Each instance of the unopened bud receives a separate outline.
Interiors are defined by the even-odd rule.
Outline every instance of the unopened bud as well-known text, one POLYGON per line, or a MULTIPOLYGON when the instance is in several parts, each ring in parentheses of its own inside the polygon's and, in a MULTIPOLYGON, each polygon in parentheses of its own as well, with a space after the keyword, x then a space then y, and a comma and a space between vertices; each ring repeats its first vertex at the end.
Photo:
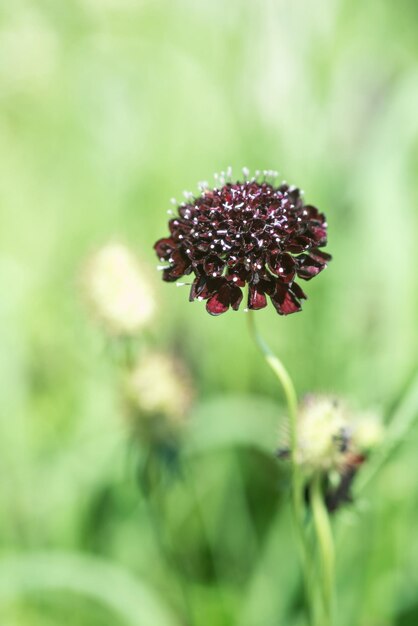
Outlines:
POLYGON ((155 308, 155 302, 150 285, 138 260, 128 247, 119 243, 109 243, 100 249, 88 260, 83 277, 83 287, 93 315, 98 319, 108 333, 115 336, 131 336, 136 334, 151 321, 155 308))

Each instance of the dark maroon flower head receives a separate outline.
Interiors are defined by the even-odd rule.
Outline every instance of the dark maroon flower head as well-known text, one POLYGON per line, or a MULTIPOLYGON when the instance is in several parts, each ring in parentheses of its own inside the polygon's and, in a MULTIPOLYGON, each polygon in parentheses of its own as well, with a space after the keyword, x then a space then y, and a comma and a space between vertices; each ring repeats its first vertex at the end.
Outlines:
POLYGON ((325 268, 331 256, 319 249, 327 244, 327 224, 324 215, 313 206, 305 204, 300 190, 285 183, 275 186, 273 172, 266 172, 263 179, 245 179, 241 182, 220 180, 220 185, 212 190, 203 185, 199 197, 188 194, 186 202, 177 207, 177 214, 169 222, 170 235, 158 241, 154 247, 160 260, 168 264, 163 269, 163 280, 173 283, 185 275, 194 274, 189 300, 206 300, 207 311, 214 316, 224 313, 230 308, 237 311, 243 298, 242 288, 248 284, 248 309, 260 309, 266 306, 268 296, 279 314, 286 315, 301 310, 301 300, 307 297, 294 279, 310 280, 325 268))

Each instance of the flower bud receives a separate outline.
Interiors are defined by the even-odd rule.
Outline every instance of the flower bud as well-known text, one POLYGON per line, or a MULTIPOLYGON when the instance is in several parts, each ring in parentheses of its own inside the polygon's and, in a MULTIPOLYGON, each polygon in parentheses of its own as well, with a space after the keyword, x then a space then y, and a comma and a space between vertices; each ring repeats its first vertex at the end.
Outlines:
MULTIPOLYGON (((315 395, 310 395, 300 404, 298 416, 297 431, 297 445, 296 460, 308 476, 318 472, 328 474, 333 471, 341 472, 354 464, 359 464, 364 460, 363 456, 379 443, 383 435, 383 428, 377 415, 373 415, 369 413, 359 414, 353 413, 343 401, 329 396, 315 395)), ((284 434, 278 456, 287 458, 290 454, 290 440, 288 432, 284 434)))
POLYGON ((161 353, 150 353, 140 360, 136 366, 127 376, 125 387, 126 398, 130 415, 135 421, 135 427, 152 438, 159 439, 178 435, 184 427, 193 399, 193 391, 191 378, 183 363, 170 355, 161 353))
POLYGON ((142 267, 133 253, 125 245, 118 243, 108 243, 94 254, 88 262, 84 272, 83 281, 84 290, 93 315, 102 325, 107 333, 113 336, 133 336, 150 322, 155 310, 155 303, 151 288, 142 267))
MULTIPOLYGON (((307 497, 309 502, 309 485, 314 475, 321 475, 325 486, 324 498, 327 509, 332 513, 340 508, 342 504, 352 501, 351 488, 359 469, 366 460, 368 454, 383 438, 383 427, 377 414, 365 413, 353 413, 343 401, 328 396, 310 395, 300 404, 298 413, 296 462, 300 465, 304 477, 307 497)), ((279 458, 290 458, 290 435, 285 431, 278 453, 279 458)))

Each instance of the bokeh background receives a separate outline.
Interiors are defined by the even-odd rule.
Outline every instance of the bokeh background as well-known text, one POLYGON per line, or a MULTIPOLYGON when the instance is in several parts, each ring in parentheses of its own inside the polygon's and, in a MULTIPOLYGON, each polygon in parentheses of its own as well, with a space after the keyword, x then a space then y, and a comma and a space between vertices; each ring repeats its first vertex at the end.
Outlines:
MULTIPOLYGON (((193 374, 197 447, 191 461, 205 532, 200 529, 186 496, 176 485, 170 491, 167 516, 182 578, 190 589, 195 625, 277 626, 305 623, 297 608, 300 586, 283 480, 269 449, 274 452, 282 411, 280 389, 249 340, 244 312, 211 318, 200 303, 188 304, 186 291, 160 282, 152 249, 153 241, 166 234, 168 202, 224 168, 278 169, 282 178, 303 187, 306 199, 327 213, 332 265, 307 287, 308 299, 301 314, 280 319, 271 308, 256 314, 260 329, 286 363, 301 394, 311 391, 338 392, 360 407, 378 409, 387 420, 410 392, 417 363, 418 279, 418 5, 416 1, 250 0, 4 0, 0 5, 0 346, 0 429, 0 624, 6 626, 117 626, 125 624, 156 626, 183 624, 178 579, 160 558, 134 479, 116 378, 105 338, 88 316, 78 284, 84 261, 93 249, 116 237, 127 242, 147 266, 157 294, 158 310, 147 342, 182 358, 193 374)), ((338 523, 338 626, 415 626, 418 622, 418 430, 414 428, 391 461, 357 502, 341 513, 338 523)))

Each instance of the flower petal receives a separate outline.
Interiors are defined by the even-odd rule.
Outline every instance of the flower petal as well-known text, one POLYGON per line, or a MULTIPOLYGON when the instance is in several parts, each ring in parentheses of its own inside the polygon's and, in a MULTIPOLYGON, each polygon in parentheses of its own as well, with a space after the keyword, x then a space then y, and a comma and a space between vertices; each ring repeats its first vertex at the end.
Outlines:
POLYGON ((267 307, 267 300, 266 296, 263 292, 258 290, 258 286, 250 285, 249 286, 248 308, 254 310, 258 310, 267 307))
POLYGON ((327 262, 331 259, 330 255, 319 250, 312 250, 308 254, 304 254, 298 257, 298 262, 299 266, 297 273, 299 277, 305 280, 309 280, 321 272, 327 266, 327 262))
POLYGON ((317 249, 312 249, 309 254, 313 258, 318 262, 322 262, 326 263, 332 260, 332 256, 329 254, 321 250, 317 249))
POLYGON ((301 304, 299 298, 306 297, 305 295, 298 285, 294 284, 292 289, 289 285, 278 282, 276 286, 276 291, 271 297, 272 302, 277 311, 281 315, 286 315, 297 312, 301 310, 301 304))
POLYGON ((156 251, 158 257, 162 260, 168 260, 172 253, 175 248, 175 241, 171 238, 163 238, 158 240, 154 246, 154 250, 156 251))
POLYGON ((209 255, 204 262, 203 266, 206 274, 214 277, 221 276, 226 264, 225 261, 216 255, 209 255))
POLYGON ((269 262, 269 266, 273 273, 280 277, 283 282, 291 282, 294 277, 296 272, 297 262, 294 257, 287 253, 280 253, 271 256, 269 262))
POLYGON ((236 311, 238 310, 243 298, 243 294, 241 289, 238 287, 234 285, 229 287, 230 293, 230 300, 232 309, 236 311))
MULTIPOLYGON (((295 236, 289 240, 287 247, 286 245, 288 251, 292 253, 297 254, 302 252, 314 246, 311 238, 304 236, 295 236)), ((315 241, 315 246, 317 245, 315 241)))
POLYGON ((228 289, 223 288, 208 300, 206 305, 206 309, 211 315, 216 316, 224 313, 229 310, 230 302, 230 298, 228 289))
POLYGON ((193 282, 191 288, 190 292, 189 301, 193 301, 200 296, 204 291, 206 287, 206 283, 207 281, 206 276, 197 276, 193 282))
POLYGON ((174 250, 170 256, 169 260, 172 265, 168 268, 164 270, 163 275, 163 280, 167 282, 174 282, 187 273, 190 273, 190 269, 191 265, 189 259, 179 250, 174 250))
POLYGON ((302 299, 307 300, 307 296, 304 292, 302 288, 295 282, 294 282, 291 287, 291 290, 298 299, 302 299))
POLYGON ((208 301, 206 307, 208 312, 213 315, 219 315, 227 311, 230 305, 234 310, 238 310, 243 298, 242 292, 240 288, 232 284, 227 282, 223 278, 224 282, 223 285, 217 291, 208 301))

